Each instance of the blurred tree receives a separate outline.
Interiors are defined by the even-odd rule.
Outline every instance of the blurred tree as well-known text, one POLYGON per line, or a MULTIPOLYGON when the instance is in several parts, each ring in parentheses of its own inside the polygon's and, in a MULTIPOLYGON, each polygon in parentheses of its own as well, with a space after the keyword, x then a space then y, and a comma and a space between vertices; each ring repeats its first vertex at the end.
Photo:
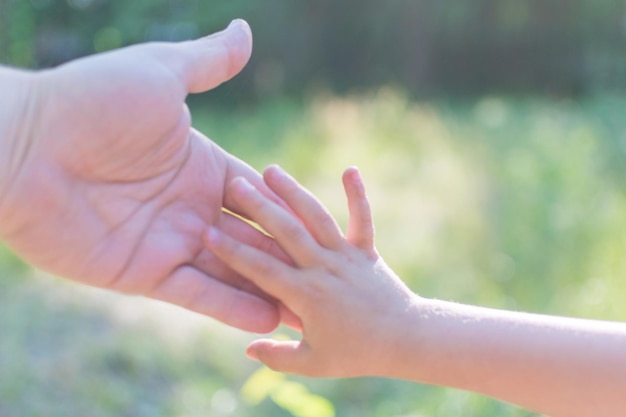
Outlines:
POLYGON ((416 94, 483 94, 492 92, 555 93, 562 95, 576 95, 594 91, 626 88, 626 59, 623 55, 625 10, 623 0, 607 0, 591 3, 581 0, 477 0, 470 2, 414 0, 391 0, 382 3, 371 0, 322 0, 295 2, 266 0, 262 3, 239 0, 225 2, 192 0, 0 0, 0 61, 14 65, 42 67, 53 66, 79 56, 137 42, 153 40, 183 40, 219 30, 235 17, 245 17, 253 26, 256 48, 250 66, 236 82, 231 91, 248 97, 278 94, 300 94, 320 85, 339 92, 387 84, 398 85, 416 94))

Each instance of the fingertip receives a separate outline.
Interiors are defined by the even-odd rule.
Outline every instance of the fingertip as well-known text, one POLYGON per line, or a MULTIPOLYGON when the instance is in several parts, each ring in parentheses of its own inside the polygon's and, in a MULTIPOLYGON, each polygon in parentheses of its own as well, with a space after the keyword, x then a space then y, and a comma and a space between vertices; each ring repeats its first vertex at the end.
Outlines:
POLYGON ((274 195, 279 205, 291 213, 293 209, 287 204, 285 199, 287 190, 290 189, 287 185, 294 182, 293 178, 281 167, 277 164, 272 164, 265 169, 263 173, 263 178, 266 184, 274 195))
POLYGON ((276 342, 271 339, 257 339, 249 344, 246 350, 246 356, 251 359, 257 361, 261 362, 267 365, 267 352, 272 349, 276 342))
POLYGON ((280 166, 276 164, 272 164, 265 169, 263 175, 265 182, 271 187, 276 184, 280 182, 286 177, 286 173, 280 166))
POLYGON ((255 346, 254 342, 250 343, 247 348, 245 353, 248 358, 256 361, 260 361, 256 346, 255 346))
POLYGON ((269 165, 264 171, 263 176, 264 184, 267 186, 270 200, 277 204, 289 213, 294 214, 293 210, 283 198, 283 190, 282 186, 285 179, 289 178, 289 175, 283 168, 276 164, 269 165))
POLYGON ((358 175, 359 171, 359 168, 356 166, 350 166, 344 170, 344 175, 351 176, 358 175))
POLYGON ((356 166, 352 166, 345 170, 342 178, 344 186, 347 196, 349 200, 361 200, 366 199, 365 187, 359 170, 356 166))
POLYGON ((241 36, 247 41, 250 47, 252 47, 252 40, 253 38, 251 28, 246 20, 238 18, 231 21, 227 28, 227 30, 239 31, 241 36))
POLYGON ((295 341, 279 341, 271 339, 259 339, 250 343, 246 350, 246 355, 250 358, 262 363, 274 371, 296 373, 300 369, 301 351, 301 342, 295 341))
POLYGON ((236 197, 244 197, 248 195, 256 189, 246 178, 240 176, 233 179, 229 185, 231 189, 236 197))
POLYGON ((365 187, 359 171, 357 167, 353 166, 348 168, 344 171, 343 181, 347 199, 349 212, 350 216, 349 221, 347 237, 348 241, 360 248, 369 251, 374 251, 374 228, 370 204, 366 194, 365 187))
POLYGON ((258 334, 266 334, 270 333, 275 330, 278 326, 278 324, 273 316, 266 319, 264 318, 259 318, 255 321, 248 320, 240 322, 243 324, 237 324, 225 323, 233 327, 238 328, 244 331, 250 332, 258 334))
POLYGON ((178 51, 175 56, 167 56, 166 65, 170 66, 179 74, 189 93, 200 93, 214 88, 233 77, 242 70, 249 60, 252 53, 252 34, 249 26, 244 20, 238 19, 231 22, 227 28, 221 31, 193 41, 181 43, 179 47, 172 49, 178 51))
POLYGON ((343 177, 344 183, 361 188, 363 188, 363 182, 361 177, 359 168, 356 166, 352 166, 347 168, 344 172, 343 177))
POLYGON ((279 165, 277 164, 271 164, 267 166, 264 171, 264 175, 272 175, 273 172, 281 169, 279 165))
POLYGON ((245 292, 239 292, 239 296, 231 306, 225 310, 226 315, 225 318, 220 320, 224 323, 233 327, 249 332, 259 334, 268 334, 274 331, 280 324, 280 312, 274 303, 267 300, 256 295, 245 292))
POLYGON ((246 319, 246 321, 241 320, 243 324, 239 326, 235 325, 235 327, 238 327, 245 331, 253 332, 259 334, 268 334, 276 330, 280 323, 280 318, 278 313, 274 310, 269 310, 264 314, 258 314, 255 320, 246 319))
POLYGON ((228 45, 234 53, 232 65, 234 67, 233 71, 239 72, 239 70, 244 67, 251 55, 253 46, 253 38, 251 29, 248 23, 242 19, 234 19, 228 26, 224 32, 228 35, 227 40, 228 45))
POLYGON ((155 299, 167 302, 215 319, 225 324, 245 331, 257 333, 269 333, 277 328, 281 321, 280 313, 275 303, 267 300, 244 290, 237 289, 229 284, 213 278, 191 266, 185 266, 178 269, 157 286, 145 295, 155 299))
MULTIPOLYGON (((249 332, 259 334, 268 334, 275 330, 280 324, 280 312, 273 302, 267 300, 256 295, 245 292, 239 291, 239 295, 232 305, 228 308, 224 308, 224 317, 218 317, 219 320, 228 325, 249 332)), ((220 302, 214 301, 215 305, 220 302)))

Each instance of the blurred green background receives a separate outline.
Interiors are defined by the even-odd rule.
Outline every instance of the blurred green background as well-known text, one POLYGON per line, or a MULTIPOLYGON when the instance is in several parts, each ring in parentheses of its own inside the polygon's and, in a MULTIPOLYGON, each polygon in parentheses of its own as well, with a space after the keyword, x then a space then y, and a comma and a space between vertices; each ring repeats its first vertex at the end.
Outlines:
MULTIPOLYGON (((533 0, 416 1, 327 0, 307 1, 111 0, 0 0, 0 63, 29 68, 47 68, 81 56, 143 41, 188 39, 221 29, 235 16, 248 19, 255 35, 255 51, 250 64, 240 76, 211 93, 190 98, 195 125, 217 142, 259 169, 271 163, 281 164, 315 192, 344 225, 347 217, 339 178, 345 166, 359 165, 368 187, 376 219, 379 250, 394 269, 421 295, 500 308, 613 320, 626 320, 626 193, 626 95, 626 6, 623 1, 533 0)), ((245 359, 243 351, 252 336, 171 306, 82 287, 32 271, 4 248, 0 249, 0 417, 59 416, 132 416, 411 417, 534 416, 518 407, 459 391, 385 379, 315 380, 275 374, 245 359)))

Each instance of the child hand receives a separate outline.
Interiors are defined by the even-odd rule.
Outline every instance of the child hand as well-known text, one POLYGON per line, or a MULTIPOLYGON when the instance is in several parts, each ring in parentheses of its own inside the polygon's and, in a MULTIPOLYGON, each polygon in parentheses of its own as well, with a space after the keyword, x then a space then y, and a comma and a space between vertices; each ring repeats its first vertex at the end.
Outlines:
POLYGON ((288 264, 260 250, 242 243, 214 228, 205 233, 205 244, 212 252, 229 266, 258 285, 262 289, 282 302, 299 318, 302 324, 302 341, 257 340, 248 347, 248 355, 279 371, 322 377, 347 377, 367 375, 381 375, 394 356, 395 339, 402 338, 405 326, 409 326, 411 313, 418 297, 412 293, 379 256, 374 245, 374 229, 369 205, 361 178, 356 168, 348 168, 343 176, 350 217, 347 236, 343 236, 336 222, 318 200, 281 169, 275 166, 267 169, 264 175, 265 183, 292 209, 290 213, 265 197, 244 178, 235 178, 227 190, 244 213, 259 224, 274 237, 283 250, 292 258, 294 264, 288 264))
POLYGON ((622 416, 625 405, 626 361, 623 352, 626 345, 626 328, 623 324, 512 312, 425 299, 413 294, 385 264, 375 250, 370 209, 358 171, 349 168, 344 175, 350 218, 347 236, 343 236, 333 218, 314 197, 277 167, 271 167, 264 173, 265 184, 283 200, 280 206, 272 202, 243 178, 234 179, 226 191, 236 209, 264 227, 291 259, 279 259, 215 229, 205 234, 205 245, 222 261, 280 301, 299 319, 302 329, 302 341, 257 340, 249 346, 247 353, 275 370, 321 377, 347 377, 376 375, 462 389, 486 395, 552 416, 622 416))

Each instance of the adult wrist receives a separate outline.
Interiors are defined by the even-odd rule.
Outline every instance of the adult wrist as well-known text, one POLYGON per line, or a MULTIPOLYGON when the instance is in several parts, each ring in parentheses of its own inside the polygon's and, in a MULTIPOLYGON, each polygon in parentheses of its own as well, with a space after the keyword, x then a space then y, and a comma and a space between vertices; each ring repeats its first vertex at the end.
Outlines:
POLYGON ((33 152, 33 146, 37 140, 40 123, 41 104, 40 95, 41 73, 8 68, 0 66, 0 91, 2 91, 2 100, 0 100, 0 239, 7 228, 7 217, 15 208, 12 196, 14 188, 19 187, 18 180, 19 176, 33 152))

